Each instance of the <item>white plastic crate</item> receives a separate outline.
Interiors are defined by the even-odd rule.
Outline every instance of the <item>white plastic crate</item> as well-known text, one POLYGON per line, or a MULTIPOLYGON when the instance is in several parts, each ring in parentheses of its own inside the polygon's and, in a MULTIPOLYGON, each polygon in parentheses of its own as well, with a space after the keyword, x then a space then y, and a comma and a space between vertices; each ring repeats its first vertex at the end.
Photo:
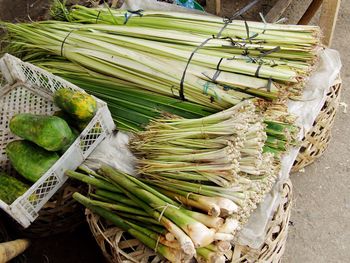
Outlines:
MULTIPOLYGON (((8 143, 19 138, 12 134, 9 128, 9 122, 13 116, 19 113, 23 113, 46 114, 51 115, 59 109, 53 104, 52 97, 53 92, 63 87, 75 90, 83 91, 82 89, 29 63, 23 62, 17 58, 7 54, 0 59, 0 170, 11 174, 15 173, 7 157, 5 150, 8 143)), ((106 103, 96 98, 98 106, 98 110, 96 114, 74 143, 48 171, 23 195, 9 205, 0 200, 0 207, 4 210, 19 223, 26 228, 38 217, 38 212, 45 204, 64 183, 68 179, 63 173, 68 169, 76 169, 87 157, 103 139, 115 129, 115 125, 109 111, 106 103), (33 194, 37 197, 34 200, 30 198, 33 194)))

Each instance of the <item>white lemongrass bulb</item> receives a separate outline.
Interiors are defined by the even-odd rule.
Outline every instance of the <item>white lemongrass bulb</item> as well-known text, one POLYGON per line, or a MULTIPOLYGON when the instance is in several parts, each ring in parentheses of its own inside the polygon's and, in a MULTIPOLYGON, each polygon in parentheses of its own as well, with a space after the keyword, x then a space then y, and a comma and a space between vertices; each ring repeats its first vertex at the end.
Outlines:
POLYGON ((29 240, 25 239, 17 239, 17 240, 6 242, 0 244, 0 263, 5 263, 9 261, 25 251, 29 246, 30 244, 29 240))
POLYGON ((239 226, 239 222, 235 219, 231 218, 227 218, 225 221, 225 223, 219 228, 218 232, 221 233, 233 234, 238 228, 239 226))

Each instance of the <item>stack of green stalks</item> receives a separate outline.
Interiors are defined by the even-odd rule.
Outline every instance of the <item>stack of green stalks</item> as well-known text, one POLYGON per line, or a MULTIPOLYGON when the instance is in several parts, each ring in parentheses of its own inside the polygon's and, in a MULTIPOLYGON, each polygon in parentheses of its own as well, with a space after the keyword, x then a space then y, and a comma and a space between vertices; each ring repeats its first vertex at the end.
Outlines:
MULTIPOLYGON (((91 192, 88 198, 76 192, 74 198, 93 212, 99 215, 139 240, 147 246, 166 258, 171 262, 186 262, 195 257, 202 262, 225 262, 225 254, 229 254, 231 249, 230 243, 233 239, 235 231, 239 228, 239 222, 230 216, 234 213, 238 213, 238 208, 230 198, 215 196, 204 198, 195 194, 191 197, 201 210, 205 211, 212 207, 219 210, 217 214, 213 215, 190 209, 175 198, 170 198, 153 187, 147 185, 138 179, 107 166, 102 166, 98 172, 94 172, 86 168, 81 168, 83 172, 66 171, 66 175, 91 185, 91 192)), ((232 188, 231 192, 239 191, 232 188)))
MULTIPOLYGON (((319 47, 319 33, 317 27, 276 25, 253 22, 233 21, 226 24, 221 19, 210 16, 154 11, 145 11, 138 15, 110 9, 89 9, 77 5, 68 12, 62 4, 54 13, 70 22, 50 21, 37 23, 19 24, 2 23, 7 30, 8 52, 48 69, 107 101, 115 120, 120 124, 120 128, 133 131, 143 129, 149 122, 165 111, 187 118, 199 118, 229 108, 246 100, 252 100, 258 106, 262 99, 273 105, 277 99, 300 95, 304 81, 314 67, 319 47), (125 17, 129 17, 125 24, 125 17)), ((265 117, 268 137, 264 150, 278 154, 286 150, 290 144, 294 144, 298 129, 290 122, 290 118, 276 119, 287 106, 279 104, 265 117)))
MULTIPOLYGON (((146 127, 146 131, 138 133, 131 141, 130 146, 133 152, 138 158, 138 171, 146 183, 152 185, 167 196, 180 200, 184 204, 200 208, 192 198, 196 195, 203 195, 203 198, 214 196, 229 198, 239 209, 239 216, 238 220, 244 223, 258 203, 262 201, 264 196, 271 188, 276 178, 276 174, 279 170, 279 161, 274 159, 272 154, 264 152, 264 147, 267 137, 265 131, 265 125, 261 116, 256 113, 254 105, 248 101, 224 111, 205 117, 197 119, 186 119, 167 115, 162 119, 154 120, 146 127)), ((212 215, 219 215, 221 210, 211 207, 207 212, 212 215)))
MULTIPOLYGON (((77 64, 58 58, 53 59, 37 60, 32 58, 31 63, 49 71, 56 75, 60 76, 107 102, 114 120, 117 124, 119 129, 127 131, 141 131, 148 125, 150 121, 160 118, 162 114, 169 113, 185 118, 192 119, 208 116, 220 111, 188 101, 183 101, 141 89, 129 82, 113 78, 88 70, 77 64)), ((264 147, 264 151, 273 153, 277 156, 286 151, 289 145, 294 145, 299 130, 293 125, 294 119, 287 113, 285 104, 269 103, 265 103, 261 100, 256 102, 260 110, 264 108, 264 117, 266 126, 265 131, 268 137, 264 147), (267 106, 262 104, 269 104, 267 106)))
MULTIPOLYGON (((224 21, 220 18, 206 15, 160 11, 142 11, 136 14, 128 11, 105 8, 92 9, 77 5, 68 10, 57 0, 52 9, 52 17, 58 20, 90 24, 98 24, 113 25, 118 27, 119 34, 123 36, 134 35, 139 38, 148 39, 162 46, 160 50, 154 51, 156 55, 162 54, 171 59, 187 62, 192 51, 208 38, 212 38, 199 49, 192 59, 190 70, 199 77, 205 76, 205 80, 211 80, 220 59, 219 67, 222 75, 217 76, 216 83, 252 91, 254 95, 267 96, 271 98, 276 97, 272 94, 267 95, 262 80, 270 78, 276 80, 271 87, 270 93, 278 89, 287 90, 294 95, 300 95, 302 91, 302 83, 305 76, 309 74, 317 60, 317 53, 320 48, 320 32, 317 26, 304 26, 269 24, 249 21, 229 20, 224 21), (249 75, 254 75, 256 78, 242 79, 241 83, 226 71, 249 75), (234 61, 243 63, 240 69, 233 69, 234 61), (250 74, 248 67, 252 64, 256 66, 250 74), (255 70, 260 65, 262 66, 257 75, 255 70), (263 94, 259 94, 254 88, 260 89, 263 94), (265 74, 261 72, 263 68, 267 70, 265 74), (203 66, 208 69, 201 68, 195 66, 203 66), (262 67, 265 65, 271 68, 262 67)), ((148 45, 148 52, 152 53, 153 45, 148 45)))

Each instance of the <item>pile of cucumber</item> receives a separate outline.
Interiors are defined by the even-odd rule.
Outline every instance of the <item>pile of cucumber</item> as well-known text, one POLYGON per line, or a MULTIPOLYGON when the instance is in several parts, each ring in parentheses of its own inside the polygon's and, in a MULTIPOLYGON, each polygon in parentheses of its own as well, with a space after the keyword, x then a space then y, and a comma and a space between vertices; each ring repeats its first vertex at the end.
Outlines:
MULTIPOLYGON (((38 115, 27 113, 22 113, 18 114, 12 118, 9 125, 11 132, 23 139, 13 141, 7 144, 6 151, 8 157, 14 169, 28 182, 34 183, 40 179, 52 166, 77 138, 80 133, 94 116, 97 110, 97 103, 94 97, 82 92, 69 90, 71 89, 63 88, 55 92, 54 97, 54 102, 61 110, 52 116, 48 115, 38 115)), ((9 205, 29 189, 29 185, 22 182, 4 173, 0 173, 0 199, 9 205)))

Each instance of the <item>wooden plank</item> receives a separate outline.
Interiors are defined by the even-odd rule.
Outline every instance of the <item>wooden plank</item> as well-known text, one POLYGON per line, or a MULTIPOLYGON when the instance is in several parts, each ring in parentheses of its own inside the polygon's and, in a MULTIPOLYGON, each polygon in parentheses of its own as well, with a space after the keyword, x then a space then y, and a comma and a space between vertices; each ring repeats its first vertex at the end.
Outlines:
POLYGON ((292 0, 278 0, 278 1, 271 9, 265 17, 265 20, 270 23, 273 23, 277 21, 283 14, 290 4, 291 4, 292 0))
POLYGON ((332 39, 334 30, 336 23, 337 18, 341 0, 324 0, 322 5, 320 19, 319 25, 323 32, 324 37, 323 39, 323 43, 327 46, 331 46, 332 39))
POLYGON ((206 11, 209 13, 213 14, 220 15, 221 11, 221 0, 206 0, 206 11))
POLYGON ((298 23, 300 25, 307 25, 315 15, 318 10, 322 4, 323 0, 313 0, 310 4, 308 8, 304 14, 301 18, 298 23))
POLYGON ((216 10, 215 14, 219 16, 221 15, 221 11, 222 7, 221 4, 221 0, 217 0, 215 1, 216 3, 216 10))

